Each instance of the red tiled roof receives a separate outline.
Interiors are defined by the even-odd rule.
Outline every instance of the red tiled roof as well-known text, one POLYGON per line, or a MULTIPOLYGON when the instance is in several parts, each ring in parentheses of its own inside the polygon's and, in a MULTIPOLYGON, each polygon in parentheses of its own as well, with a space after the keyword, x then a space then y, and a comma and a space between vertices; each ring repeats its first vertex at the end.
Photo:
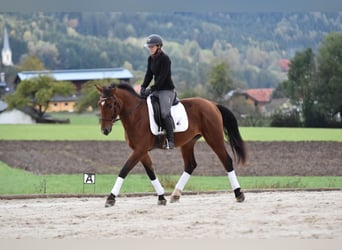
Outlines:
POLYGON ((273 88, 262 88, 258 89, 248 89, 243 91, 248 97, 256 101, 266 103, 271 101, 271 96, 274 90, 273 88))

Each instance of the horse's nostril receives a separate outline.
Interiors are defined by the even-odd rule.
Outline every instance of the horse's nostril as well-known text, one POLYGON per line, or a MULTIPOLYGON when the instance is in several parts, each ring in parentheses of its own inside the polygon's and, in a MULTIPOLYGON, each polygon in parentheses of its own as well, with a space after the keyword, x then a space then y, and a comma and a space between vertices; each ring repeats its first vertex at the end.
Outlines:
POLYGON ((104 128, 103 130, 102 128, 102 133, 105 135, 109 135, 111 131, 111 128, 104 128))

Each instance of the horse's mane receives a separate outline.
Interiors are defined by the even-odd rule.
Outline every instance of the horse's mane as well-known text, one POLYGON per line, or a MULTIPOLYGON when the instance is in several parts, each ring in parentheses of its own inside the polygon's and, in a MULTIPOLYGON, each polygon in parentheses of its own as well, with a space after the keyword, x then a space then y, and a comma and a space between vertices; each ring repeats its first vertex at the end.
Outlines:
POLYGON ((118 84, 113 83, 106 87, 103 88, 103 92, 105 96, 110 96, 111 89, 116 88, 122 89, 127 91, 131 93, 132 94, 137 97, 142 98, 134 89, 131 85, 126 83, 122 83, 118 84))

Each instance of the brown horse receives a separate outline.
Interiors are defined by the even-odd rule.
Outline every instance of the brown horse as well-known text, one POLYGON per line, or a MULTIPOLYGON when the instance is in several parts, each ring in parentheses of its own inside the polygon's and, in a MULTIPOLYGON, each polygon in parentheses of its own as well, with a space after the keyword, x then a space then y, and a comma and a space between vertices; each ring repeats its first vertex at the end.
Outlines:
MULTIPOLYGON (((229 142, 237 162, 245 163, 246 159, 246 152, 245 145, 240 135, 236 118, 231 111, 223 106, 202 98, 188 98, 180 100, 184 106, 188 116, 188 129, 183 132, 179 132, 175 133, 175 143, 176 147, 180 147, 184 163, 184 171, 175 187, 174 191, 171 195, 171 202, 178 201, 186 184, 197 165, 194 155, 194 146, 198 139, 202 136, 217 155, 224 167, 226 171, 237 201, 242 203, 245 198, 240 186, 233 168, 233 161, 226 150, 224 140, 224 134, 229 137, 229 142)), ((112 190, 105 203, 106 207, 113 206, 122 186, 124 179, 133 168, 140 161, 144 167, 158 196, 158 205, 165 205, 164 189, 157 178, 148 152, 155 148, 156 142, 156 136, 150 131, 149 122, 148 109, 146 100, 136 93, 134 89, 128 84, 113 84, 108 87, 102 87, 96 86, 100 96, 98 103, 101 113, 101 129, 103 134, 107 135, 111 132, 113 124, 119 116, 124 128, 126 140, 128 144, 133 151, 120 171, 112 190)))

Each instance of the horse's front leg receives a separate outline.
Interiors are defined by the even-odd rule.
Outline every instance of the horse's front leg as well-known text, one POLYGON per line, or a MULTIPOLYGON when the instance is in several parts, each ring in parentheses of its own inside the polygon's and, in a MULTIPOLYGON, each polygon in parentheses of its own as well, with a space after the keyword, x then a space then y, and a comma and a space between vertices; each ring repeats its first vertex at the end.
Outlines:
POLYGON ((179 201, 184 188, 186 184, 189 180, 194 170, 197 166, 197 164, 194 155, 194 145, 196 142, 196 140, 194 140, 184 145, 181 148, 184 164, 184 171, 177 183, 174 190, 171 195, 171 199, 170 202, 172 203, 177 202, 179 201))
POLYGON ((121 188, 125 178, 138 162, 146 153, 144 152, 137 151, 133 151, 132 153, 120 171, 115 183, 110 194, 107 198, 105 205, 105 207, 109 207, 114 206, 116 201, 116 197, 119 195, 120 191, 121 188))
POLYGON ((142 158, 141 162, 143 165, 147 174, 148 175, 155 190, 158 196, 158 205, 166 205, 167 201, 164 196, 165 194, 164 188, 162 186, 160 182, 156 176, 152 163, 150 156, 147 154, 142 158))

